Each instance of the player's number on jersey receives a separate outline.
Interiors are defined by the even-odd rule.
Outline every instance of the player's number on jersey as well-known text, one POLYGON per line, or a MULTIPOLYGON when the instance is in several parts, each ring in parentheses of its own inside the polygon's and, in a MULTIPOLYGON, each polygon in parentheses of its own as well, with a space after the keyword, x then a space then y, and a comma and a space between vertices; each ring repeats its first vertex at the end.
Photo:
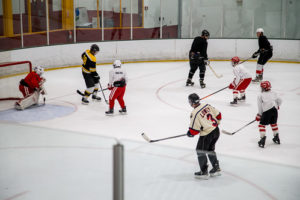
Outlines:
POLYGON ((215 120, 211 114, 207 114, 207 120, 211 121, 212 122, 212 126, 217 127, 218 124, 216 118, 215 120))

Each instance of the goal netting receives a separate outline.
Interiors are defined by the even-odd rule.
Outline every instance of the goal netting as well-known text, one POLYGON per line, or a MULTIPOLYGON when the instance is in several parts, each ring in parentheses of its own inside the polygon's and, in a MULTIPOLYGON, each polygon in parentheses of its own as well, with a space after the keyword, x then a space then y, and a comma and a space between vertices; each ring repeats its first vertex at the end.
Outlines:
POLYGON ((32 65, 30 61, 21 61, 17 62, 14 62, 0 63, 0 100, 17 100, 23 97, 19 89, 19 83, 21 79, 25 77, 28 73, 32 71, 32 65))

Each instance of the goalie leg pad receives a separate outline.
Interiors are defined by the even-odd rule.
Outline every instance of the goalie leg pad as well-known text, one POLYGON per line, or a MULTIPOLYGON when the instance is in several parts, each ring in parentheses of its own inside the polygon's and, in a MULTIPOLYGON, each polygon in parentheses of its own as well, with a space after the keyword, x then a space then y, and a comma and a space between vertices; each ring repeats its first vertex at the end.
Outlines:
POLYGON ((33 105, 38 103, 39 97, 39 92, 35 91, 35 92, 23 99, 18 102, 17 102, 15 107, 16 109, 20 109, 22 110, 27 108, 33 105))

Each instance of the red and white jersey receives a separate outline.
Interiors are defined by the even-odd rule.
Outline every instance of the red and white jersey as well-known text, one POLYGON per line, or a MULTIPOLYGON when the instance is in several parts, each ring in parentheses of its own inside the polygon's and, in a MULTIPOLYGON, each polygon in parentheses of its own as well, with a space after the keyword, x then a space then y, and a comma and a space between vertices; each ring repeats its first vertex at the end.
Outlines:
POLYGON ((235 85, 239 85, 238 84, 242 78, 243 79, 251 78, 251 74, 248 71, 242 64, 239 64, 233 67, 233 71, 235 78, 233 82, 235 85))
POLYGON ((258 95, 257 101, 258 107, 258 114, 262 115, 262 113, 274 107, 278 109, 278 108, 282 103, 282 99, 279 97, 278 97, 277 93, 274 92, 270 90, 269 91, 265 91, 258 95))
POLYGON ((109 85, 112 86, 114 85, 114 82, 119 81, 121 81, 123 79, 125 80, 125 84, 127 84, 128 80, 126 71, 124 69, 120 67, 117 67, 110 70, 109 75, 109 85))

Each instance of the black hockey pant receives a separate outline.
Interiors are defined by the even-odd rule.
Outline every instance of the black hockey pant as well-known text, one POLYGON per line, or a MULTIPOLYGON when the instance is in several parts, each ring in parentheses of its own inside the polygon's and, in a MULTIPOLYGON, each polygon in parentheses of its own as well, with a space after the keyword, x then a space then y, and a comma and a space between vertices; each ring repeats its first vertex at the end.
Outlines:
POLYGON ((206 67, 204 63, 204 60, 202 59, 196 61, 191 59, 190 60, 190 70, 188 75, 188 79, 192 79, 198 67, 199 67, 199 76, 200 80, 202 80, 203 82, 205 75, 206 67))
POLYGON ((269 59, 273 56, 273 54, 272 50, 267 50, 269 51, 265 51, 265 52, 260 54, 259 58, 257 63, 261 65, 265 65, 269 59))
POLYGON ((196 149, 198 158, 198 161, 201 171, 206 171, 208 166, 207 163, 207 155, 213 167, 217 165, 219 165, 215 151, 215 145, 218 140, 220 133, 219 129, 217 126, 212 132, 205 136, 200 136, 198 141, 196 149))

